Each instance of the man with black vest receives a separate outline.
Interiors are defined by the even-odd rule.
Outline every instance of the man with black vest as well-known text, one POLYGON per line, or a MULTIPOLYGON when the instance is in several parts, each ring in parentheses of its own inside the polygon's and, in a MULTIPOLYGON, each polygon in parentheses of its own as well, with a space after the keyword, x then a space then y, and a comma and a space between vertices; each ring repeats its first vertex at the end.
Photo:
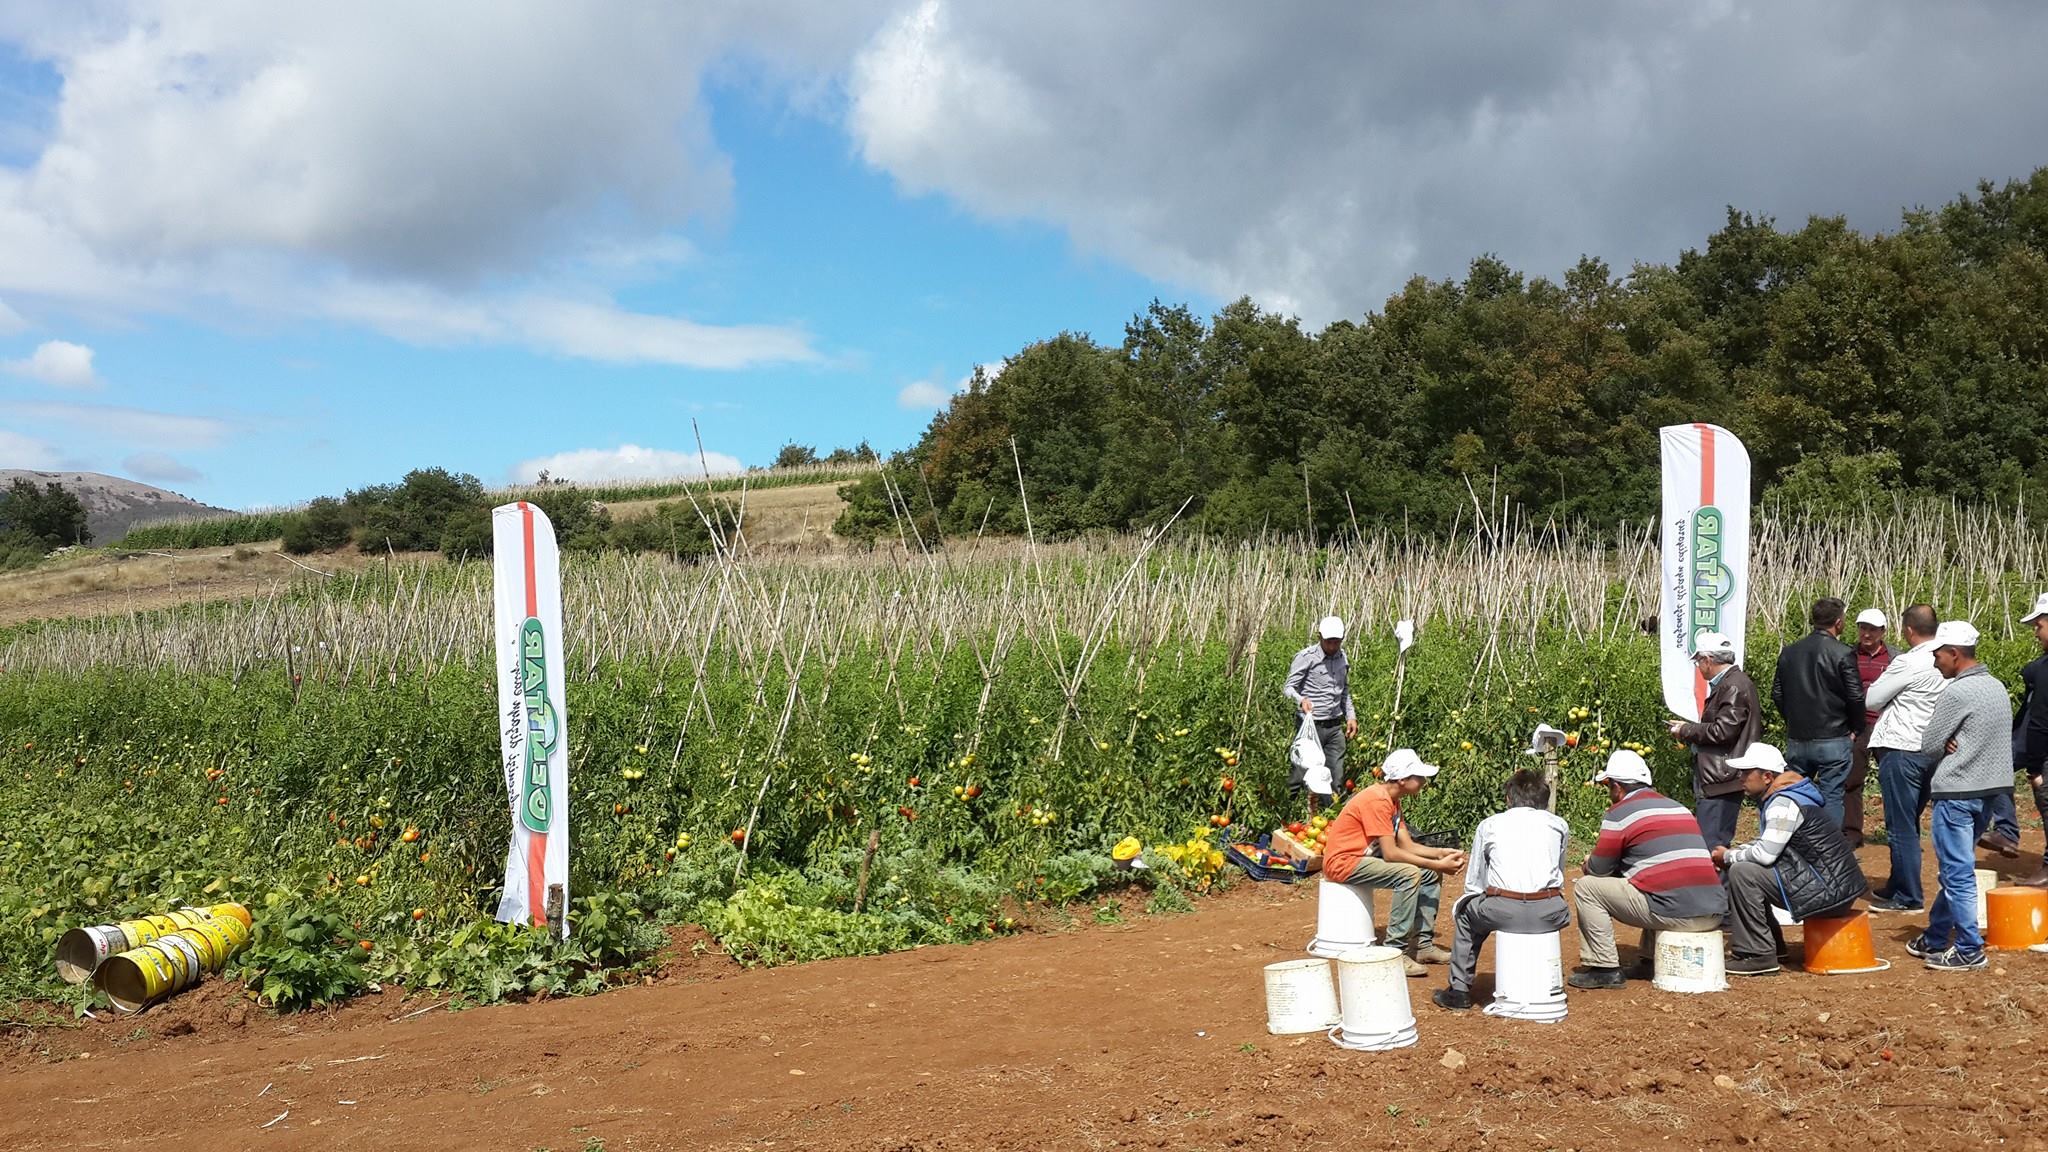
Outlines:
POLYGON ((1823 798, 1814 783, 1787 767, 1785 757, 1775 746, 1759 742, 1727 763, 1738 772, 1745 794, 1758 799, 1763 815, 1760 837, 1735 848, 1714 847, 1713 859, 1725 869, 1730 911, 1730 951, 1726 972, 1739 976, 1767 976, 1779 972, 1782 938, 1771 907, 1784 907, 1795 921, 1841 913, 1867 890, 1855 856, 1823 809, 1823 798))
POLYGON ((1793 769, 1813 781, 1824 798, 1826 815, 1839 831, 1843 824, 1845 788, 1849 777, 1855 738, 1864 729, 1866 713, 1863 684, 1854 651, 1839 638, 1844 630, 1845 605, 1839 598, 1827 597, 1814 601, 1809 616, 1813 631, 1781 651, 1771 689, 1773 702, 1786 723, 1785 758, 1793 769))

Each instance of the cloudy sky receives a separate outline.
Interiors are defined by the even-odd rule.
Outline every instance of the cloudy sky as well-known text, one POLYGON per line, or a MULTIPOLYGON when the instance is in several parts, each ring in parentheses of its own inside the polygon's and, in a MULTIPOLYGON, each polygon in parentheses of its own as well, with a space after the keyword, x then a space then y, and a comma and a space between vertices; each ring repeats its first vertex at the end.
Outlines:
POLYGON ((578 477, 673 473, 697 466, 696 420, 715 468, 765 462, 784 441, 900 447, 973 367, 1064 329, 1111 339, 1154 296, 1207 309, 1243 293, 1316 324, 1373 311, 1410 274, 1455 275, 1481 251, 1548 275, 1593 252, 1617 267, 1671 256, 1714 230, 1729 203, 1795 224, 1818 212, 1890 228, 1901 210, 2048 164, 2048 6, 2025 2, 1650 2, 1247 5, 1215 0, 1009 5, 923 0, 759 0, 681 4, 453 0, 282 5, 251 0, 29 0, 0 7, 0 466, 83 468, 134 476, 232 507, 292 502, 439 463, 500 483, 546 467, 578 477))

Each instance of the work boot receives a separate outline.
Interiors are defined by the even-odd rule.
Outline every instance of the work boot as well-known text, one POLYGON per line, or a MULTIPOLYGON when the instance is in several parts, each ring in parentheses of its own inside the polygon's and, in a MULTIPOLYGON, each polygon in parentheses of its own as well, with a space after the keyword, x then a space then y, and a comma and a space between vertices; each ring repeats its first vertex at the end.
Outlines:
POLYGON ((1465 1011, 1474 1007, 1469 994, 1466 990, 1450 987, 1446 987, 1433 993, 1431 999, 1437 1006, 1454 1011, 1465 1011))
POLYGON ((1585 967, 1571 973, 1567 979, 1567 983, 1570 987, 1587 990, 1616 989, 1624 987, 1625 979, 1622 970, 1618 967, 1585 967))
POLYGON ((1410 978, 1419 978, 1427 975, 1427 969, 1413 959, 1404 955, 1402 959, 1405 975, 1410 978))
POLYGON ((2008 858, 2013 858, 2019 856, 2019 847, 2016 841, 1994 830, 1985 832, 1977 841, 1977 846, 2008 858))
POLYGON ((1418 947, 1414 954, 1414 959, 1423 964, 1437 965, 1446 964, 1451 960, 1451 953, 1439 947, 1432 945, 1418 947))
POLYGON ((2048 887, 2048 863, 2044 863, 2042 869, 2032 876, 2017 882, 2021 885, 2033 887, 2048 887))

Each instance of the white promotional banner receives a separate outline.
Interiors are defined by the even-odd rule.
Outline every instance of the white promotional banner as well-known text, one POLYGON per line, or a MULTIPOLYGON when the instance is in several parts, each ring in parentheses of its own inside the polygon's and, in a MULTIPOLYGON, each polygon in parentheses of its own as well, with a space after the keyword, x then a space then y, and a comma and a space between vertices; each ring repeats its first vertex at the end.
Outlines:
POLYGON ((569 837, 568 818, 568 740, 564 702, 559 560, 552 524, 541 510, 523 501, 493 509, 495 627, 502 765, 508 792, 512 831, 503 895, 496 915, 499 921, 546 926, 557 935, 567 934, 569 837))
POLYGON ((1697 634, 1717 630, 1732 638, 1739 659, 1745 648, 1751 469, 1746 449, 1734 435, 1709 423, 1662 427, 1662 607, 1659 630, 1663 695, 1668 709, 1685 720, 1699 720, 1708 689, 1691 661, 1697 634))

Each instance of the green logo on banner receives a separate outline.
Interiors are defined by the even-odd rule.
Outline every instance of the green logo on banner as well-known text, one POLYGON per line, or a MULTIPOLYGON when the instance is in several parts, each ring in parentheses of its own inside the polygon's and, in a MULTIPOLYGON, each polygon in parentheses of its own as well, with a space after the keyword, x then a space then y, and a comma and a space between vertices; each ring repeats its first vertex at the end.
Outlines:
POLYGON ((1714 506, 1702 506, 1695 513, 1693 519, 1693 569, 1691 579, 1691 630, 1693 637, 1704 631, 1726 631, 1721 626, 1722 608, 1734 591, 1734 575, 1723 562, 1722 535, 1724 527, 1723 515, 1714 506))
POLYGON ((523 824, 534 833, 547 834, 551 828, 551 806, 549 763, 558 740, 558 716, 547 696, 547 665, 543 627, 537 619, 528 618, 521 628, 521 677, 524 688, 527 735, 525 754, 525 777, 520 813, 523 824))

